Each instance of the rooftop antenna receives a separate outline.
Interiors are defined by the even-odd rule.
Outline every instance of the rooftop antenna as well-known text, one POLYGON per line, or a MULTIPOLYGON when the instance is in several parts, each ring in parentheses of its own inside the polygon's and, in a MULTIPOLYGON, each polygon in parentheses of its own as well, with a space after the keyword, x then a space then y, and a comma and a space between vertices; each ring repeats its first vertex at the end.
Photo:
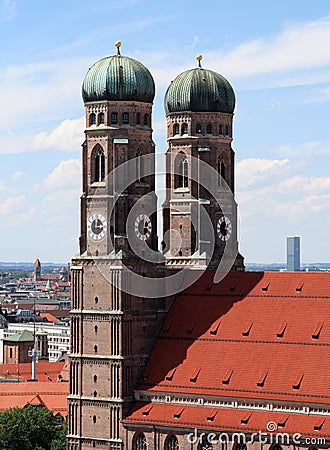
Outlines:
POLYGON ((34 317, 33 324, 33 328, 34 344, 32 349, 28 351, 29 358, 30 356, 32 360, 32 375, 31 379, 32 381, 36 381, 37 380, 36 373, 36 366, 38 359, 40 355, 40 351, 37 350, 36 345, 36 325, 35 321, 36 317, 36 308, 35 299, 34 297, 34 301, 33 316, 34 317))

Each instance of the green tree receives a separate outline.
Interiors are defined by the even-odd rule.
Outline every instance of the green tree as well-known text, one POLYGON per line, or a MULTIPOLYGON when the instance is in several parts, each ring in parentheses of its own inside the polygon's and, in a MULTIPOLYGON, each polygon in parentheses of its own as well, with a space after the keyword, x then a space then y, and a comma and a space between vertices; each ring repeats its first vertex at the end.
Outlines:
POLYGON ((66 425, 58 425, 51 411, 41 407, 36 407, 29 405, 23 409, 17 408, 12 408, 0 413, 0 450, 65 450, 65 445, 66 425))

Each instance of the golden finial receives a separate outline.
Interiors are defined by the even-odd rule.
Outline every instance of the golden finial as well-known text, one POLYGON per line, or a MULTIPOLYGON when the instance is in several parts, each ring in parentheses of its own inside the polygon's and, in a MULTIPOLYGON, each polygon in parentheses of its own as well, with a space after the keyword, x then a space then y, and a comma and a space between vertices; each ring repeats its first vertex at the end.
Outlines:
POLYGON ((117 41, 115 42, 115 46, 117 49, 117 54, 120 55, 120 48, 122 44, 121 45, 121 41, 117 41))
POLYGON ((200 68, 201 66, 201 61, 203 58, 204 57, 200 54, 198 54, 196 58, 198 60, 198 64, 200 68))

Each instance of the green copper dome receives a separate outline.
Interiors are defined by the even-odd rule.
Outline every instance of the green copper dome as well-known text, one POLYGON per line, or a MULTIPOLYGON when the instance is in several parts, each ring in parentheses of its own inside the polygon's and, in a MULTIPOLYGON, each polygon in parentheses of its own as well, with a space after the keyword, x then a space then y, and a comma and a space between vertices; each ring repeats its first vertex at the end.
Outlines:
POLYGON ((138 61, 128 57, 122 56, 119 51, 120 43, 116 43, 118 50, 118 54, 113 56, 106 57, 96 62, 88 71, 84 79, 82 87, 82 95, 84 103, 94 101, 100 101, 104 100, 113 101, 136 101, 152 103, 155 95, 155 86, 153 78, 149 71, 143 64, 138 61))
POLYGON ((233 113, 235 106, 235 94, 229 82, 221 75, 213 71, 202 68, 200 64, 201 55, 199 58, 199 67, 185 71, 176 77, 171 83, 166 92, 164 103, 166 114, 182 112, 216 112, 233 113))

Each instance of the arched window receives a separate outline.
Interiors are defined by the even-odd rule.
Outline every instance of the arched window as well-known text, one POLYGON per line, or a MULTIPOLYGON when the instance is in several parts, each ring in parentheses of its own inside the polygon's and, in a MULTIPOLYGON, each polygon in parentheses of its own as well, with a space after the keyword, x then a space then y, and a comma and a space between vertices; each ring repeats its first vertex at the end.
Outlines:
POLYGON ((96 115, 93 113, 92 112, 89 116, 89 124, 90 126, 96 124, 96 115))
POLYGON ((218 172, 218 184, 219 186, 223 184, 223 182, 225 179, 225 165, 222 159, 220 157, 218 160, 218 168, 217 166, 218 172))
POLYGON ((93 423, 95 424, 97 420, 96 415, 93 415, 93 423))
POLYGON ((196 127, 196 134, 201 134, 202 132, 202 128, 201 124, 197 124, 196 127))
POLYGON ((97 381, 97 375, 94 375, 94 383, 98 382, 97 381))
POLYGON ((207 124, 206 130, 206 134, 212 134, 212 125, 211 124, 207 124))
POLYGON ((181 127, 181 134, 183 135, 188 134, 188 125, 187 123, 183 123, 181 127))
POLYGON ((134 436, 133 441, 133 450, 146 450, 148 449, 146 437, 145 437, 144 433, 140 432, 134 436))
POLYGON ((219 126, 219 135, 223 135, 223 126, 221 123, 219 126))
POLYGON ((111 115, 111 124, 117 124, 118 122, 118 114, 117 112, 113 112, 111 115))
POLYGON ((105 120, 105 116, 104 113, 99 113, 98 118, 98 124, 104 124, 105 120))
POLYGON ((97 353, 98 352, 98 348, 97 345, 94 345, 94 352, 97 353))
POLYGON ((225 127, 225 135, 228 136, 229 134, 229 128, 227 124, 225 127))
POLYGON ((129 113, 125 112, 124 112, 122 116, 123 124, 129 124, 129 113))
POLYGON ((197 449, 198 450, 213 450, 213 446, 211 442, 209 442, 209 440, 207 436, 203 435, 202 438, 198 444, 197 449))
POLYGON ((179 448, 179 446, 177 438, 175 435, 171 435, 167 437, 165 443, 165 450, 178 450, 179 448))
POLYGON ((141 121, 141 115, 142 114, 138 113, 136 115, 136 124, 139 125, 141 121))
POLYGON ((148 125, 148 114, 144 114, 144 116, 143 121, 144 125, 148 125))
POLYGON ((138 150, 136 154, 136 180, 141 183, 142 182, 144 182, 143 173, 144 173, 143 160, 143 156, 141 150, 138 150))
POLYGON ((179 134, 179 124, 177 123, 176 122, 173 126, 173 135, 175 135, 179 134))
POLYGON ((101 146, 97 145, 99 146, 96 146, 93 152, 92 160, 93 162, 93 167, 94 165, 92 172, 93 182, 103 182, 105 178, 105 157, 104 152, 101 146))
POLYGON ((185 154, 181 152, 176 156, 175 163, 175 188, 179 188, 188 187, 188 161, 185 154))

